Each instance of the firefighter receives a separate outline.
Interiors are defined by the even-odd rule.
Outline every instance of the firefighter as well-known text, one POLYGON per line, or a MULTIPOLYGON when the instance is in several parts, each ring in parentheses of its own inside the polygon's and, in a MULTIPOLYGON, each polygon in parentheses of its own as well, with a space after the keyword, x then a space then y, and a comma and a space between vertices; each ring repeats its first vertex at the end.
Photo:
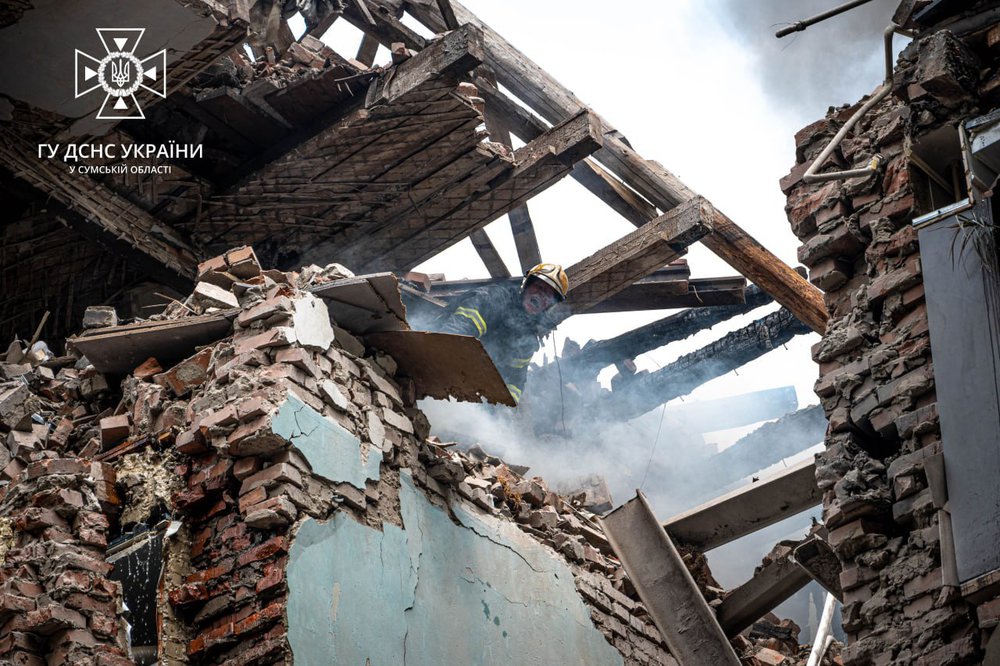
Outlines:
POLYGON ((438 321, 437 330, 443 332, 470 335, 480 339, 504 380, 515 402, 520 402, 527 375, 527 366, 540 347, 540 338, 548 333, 549 325, 544 315, 549 309, 565 299, 569 287, 566 273, 559 264, 541 263, 529 270, 519 286, 506 283, 489 285, 472 290, 451 304, 438 321))

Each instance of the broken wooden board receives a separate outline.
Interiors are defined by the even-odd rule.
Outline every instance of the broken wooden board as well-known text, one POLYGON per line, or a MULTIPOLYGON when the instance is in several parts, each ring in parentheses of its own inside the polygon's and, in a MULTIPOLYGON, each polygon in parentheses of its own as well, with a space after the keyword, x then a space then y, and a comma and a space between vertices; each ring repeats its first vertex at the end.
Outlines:
POLYGON ((429 397, 445 400, 451 397, 461 401, 480 402, 484 399, 492 404, 516 405, 500 374, 478 339, 468 336, 420 331, 387 331, 365 335, 366 343, 389 354, 397 363, 401 374, 409 377, 415 382, 418 398, 429 397))
POLYGON ((409 326, 406 320, 406 309, 401 300, 398 281, 392 273, 381 273, 342 279, 312 287, 310 291, 324 299, 331 316, 337 325, 353 333, 362 334, 384 331, 409 330, 409 326))
POLYGON ((174 320, 154 321, 91 330, 84 334, 68 339, 67 343, 81 352, 99 372, 110 374, 128 374, 150 357, 155 357, 162 367, 169 367, 193 354, 196 347, 212 343, 232 333, 232 319, 240 310, 234 309, 214 314, 189 317, 174 320))

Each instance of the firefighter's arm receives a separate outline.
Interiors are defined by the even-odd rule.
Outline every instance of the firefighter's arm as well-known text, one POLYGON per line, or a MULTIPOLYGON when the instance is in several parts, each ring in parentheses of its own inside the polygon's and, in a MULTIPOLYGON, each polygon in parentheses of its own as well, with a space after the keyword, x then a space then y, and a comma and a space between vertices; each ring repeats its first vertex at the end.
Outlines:
POLYGON ((442 332, 466 335, 480 338, 488 331, 488 314, 486 299, 475 293, 471 298, 465 299, 455 310, 442 326, 442 332))

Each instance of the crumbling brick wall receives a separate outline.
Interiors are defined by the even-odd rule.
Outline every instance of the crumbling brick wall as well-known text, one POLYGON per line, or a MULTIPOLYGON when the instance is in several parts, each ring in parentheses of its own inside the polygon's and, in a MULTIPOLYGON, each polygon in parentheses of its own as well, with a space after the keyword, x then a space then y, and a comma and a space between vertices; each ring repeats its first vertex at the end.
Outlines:
POLYGON ((409 484, 448 515, 471 511, 492 526, 518 527, 550 561, 572 573, 571 591, 593 636, 627 665, 674 663, 641 603, 637 601, 593 516, 547 489, 541 479, 525 479, 491 456, 462 454, 427 437, 428 423, 416 406, 414 382, 398 375, 396 362, 330 322, 324 303, 304 287, 343 276, 339 267, 305 269, 301 274, 261 270, 251 250, 238 250, 202 265, 199 285, 188 301, 171 305, 164 316, 169 320, 232 309, 233 331, 165 370, 154 357, 138 367, 117 386, 84 360, 60 360, 55 369, 25 362, 0 365, 7 383, 0 384, 0 420, 8 446, 0 481, 0 644, 0 663, 129 663, 122 584, 111 580, 105 553, 110 541, 147 529, 163 529, 163 566, 157 599, 159 663, 238 664, 292 663, 289 572, 298 530, 308 521, 350 520, 375 532, 404 526, 400 487, 409 484))
POLYGON ((830 318, 827 330, 812 352, 820 373, 815 387, 829 420, 825 449, 817 461, 817 479, 824 494, 824 516, 831 542, 843 564, 841 579, 844 590, 843 624, 850 640, 843 659, 848 666, 875 664, 978 664, 983 643, 975 608, 961 597, 958 587, 943 586, 939 516, 940 503, 929 488, 925 465, 942 450, 918 240, 911 219, 930 210, 922 180, 925 176, 910 163, 911 148, 931 131, 989 110, 987 83, 996 76, 996 60, 984 64, 969 46, 946 31, 915 40, 902 54, 896 69, 894 91, 847 136, 833 158, 834 167, 864 167, 877 152, 886 158, 885 166, 873 177, 808 185, 800 179, 813 160, 860 105, 831 110, 827 117, 804 128, 795 136, 797 164, 781 182, 791 228, 802 242, 798 259, 810 269, 810 281, 824 291, 830 318))

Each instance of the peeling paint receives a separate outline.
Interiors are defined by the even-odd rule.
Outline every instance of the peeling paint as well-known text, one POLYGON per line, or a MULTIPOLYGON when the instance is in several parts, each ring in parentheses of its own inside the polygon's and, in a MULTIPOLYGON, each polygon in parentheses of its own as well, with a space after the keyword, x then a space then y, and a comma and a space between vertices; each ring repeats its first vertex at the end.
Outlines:
POLYGON ((561 664, 623 664, 622 657, 592 624, 589 611, 575 589, 572 572, 565 563, 512 524, 453 505, 454 522, 447 513, 431 504, 406 471, 401 473, 400 502, 405 530, 385 523, 380 531, 361 525, 342 512, 326 523, 308 518, 301 526, 291 548, 288 575, 289 640, 298 666, 335 663, 432 665, 449 664, 487 665, 510 661, 526 666, 561 664))
POLYGON ((316 475, 337 483, 346 482, 363 491, 367 480, 378 480, 380 476, 381 451, 371 450, 367 456, 361 441, 355 435, 310 407, 290 393, 272 420, 272 431, 290 442, 303 454, 316 475))

